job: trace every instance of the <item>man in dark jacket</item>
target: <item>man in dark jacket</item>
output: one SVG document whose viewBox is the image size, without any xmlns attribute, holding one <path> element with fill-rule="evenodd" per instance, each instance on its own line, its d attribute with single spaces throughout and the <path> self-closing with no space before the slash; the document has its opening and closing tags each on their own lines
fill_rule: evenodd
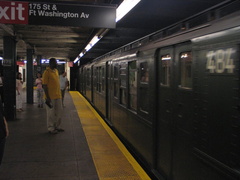
<svg viewBox="0 0 240 180">
<path fill-rule="evenodd" d="M 0 101 L 0 166 L 2 161 L 4 151 L 5 143 L 6 142 L 6 138 L 9 134 L 9 132 L 7 122 L 4 116 L 3 112 L 3 108 L 1 100 Z"/>
</svg>

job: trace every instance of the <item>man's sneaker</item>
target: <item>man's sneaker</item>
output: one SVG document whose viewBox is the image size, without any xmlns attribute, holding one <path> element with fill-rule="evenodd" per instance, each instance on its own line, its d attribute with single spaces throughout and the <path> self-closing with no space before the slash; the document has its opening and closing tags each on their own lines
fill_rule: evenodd
<svg viewBox="0 0 240 180">
<path fill-rule="evenodd" d="M 64 129 L 60 128 L 59 128 L 54 129 L 58 132 L 64 132 Z"/>
<path fill-rule="evenodd" d="M 53 130 L 48 132 L 51 134 L 57 134 L 59 132 L 57 130 Z"/>
</svg>

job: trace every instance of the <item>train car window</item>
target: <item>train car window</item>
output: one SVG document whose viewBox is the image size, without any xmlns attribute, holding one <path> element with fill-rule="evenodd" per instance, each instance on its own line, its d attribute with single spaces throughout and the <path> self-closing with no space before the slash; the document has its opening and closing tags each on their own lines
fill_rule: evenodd
<svg viewBox="0 0 240 180">
<path fill-rule="evenodd" d="M 101 77 L 102 73 L 102 67 L 99 67 L 99 71 L 98 76 L 100 77 L 98 77 L 99 91 L 100 93 L 102 90 L 102 75 Z"/>
<path fill-rule="evenodd" d="M 102 90 L 104 93 L 105 89 L 105 69 L 103 67 L 102 70 L 101 74 L 102 80 L 101 78 L 102 82 L 101 81 L 102 84 Z"/>
<path fill-rule="evenodd" d="M 87 86 L 90 86 L 90 78 L 91 80 L 90 73 L 90 69 L 87 69 L 86 81 L 87 83 L 86 82 Z"/>
<path fill-rule="evenodd" d="M 149 106 L 148 104 L 149 100 L 148 96 L 149 98 L 148 88 L 140 88 L 140 96 L 141 98 L 139 100 L 140 111 L 146 114 L 148 114 L 149 110 Z"/>
<path fill-rule="evenodd" d="M 126 75 L 127 63 L 126 62 L 122 62 L 120 65 L 120 74 L 122 75 Z"/>
<path fill-rule="evenodd" d="M 125 88 L 120 88 L 120 104 L 125 105 L 127 104 L 127 93 Z"/>
<path fill-rule="evenodd" d="M 118 82 L 114 82 L 114 97 L 118 99 L 119 91 L 119 87 Z"/>
<path fill-rule="evenodd" d="M 190 89 L 192 88 L 192 56 L 191 52 L 184 52 L 180 53 L 180 79 L 181 77 L 180 82 L 180 86 L 178 87 Z"/>
<path fill-rule="evenodd" d="M 120 84 L 122 88 L 123 86 L 125 89 L 127 84 L 126 77 L 120 76 Z"/>
<path fill-rule="evenodd" d="M 97 68 L 94 67 L 93 72 L 93 87 L 96 91 L 98 87 L 97 84 Z"/>
<path fill-rule="evenodd" d="M 139 109 L 141 113 L 148 114 L 149 110 L 149 104 L 148 106 L 149 98 L 149 92 L 148 85 L 149 77 L 148 62 L 144 62 L 140 63 L 140 82 L 139 93 L 139 97 L 142 97 L 139 100 Z"/>
<path fill-rule="evenodd" d="M 119 93 L 119 82 L 118 78 L 119 72 L 119 67 L 118 63 L 116 63 L 113 65 L 114 73 L 113 71 L 114 75 L 114 80 L 113 84 L 114 88 L 114 96 L 117 100 L 118 99 Z"/>
<path fill-rule="evenodd" d="M 96 79 L 97 91 L 100 92 L 101 92 L 101 80 L 100 82 L 101 76 L 101 67 L 97 67 L 96 70 L 97 70 L 96 73 Z"/>
<path fill-rule="evenodd" d="M 162 66 L 161 67 L 161 85 L 168 86 L 170 86 L 170 70 L 171 58 L 170 54 L 168 54 L 161 57 L 161 59 Z"/>
<path fill-rule="evenodd" d="M 127 66 L 127 63 L 126 62 L 122 62 L 120 65 L 120 87 L 122 87 L 126 88 L 127 84 L 126 79 L 126 74 L 127 68 L 126 70 Z"/>
<path fill-rule="evenodd" d="M 120 73 L 119 71 L 120 75 L 120 104 L 125 105 L 127 104 L 127 89 L 126 91 L 127 83 L 127 78 L 126 73 L 127 75 L 127 62 L 121 62 L 120 65 Z"/>
<path fill-rule="evenodd" d="M 135 110 L 137 109 L 137 70 L 136 61 L 131 61 L 133 62 L 129 62 L 129 74 L 128 72 L 129 76 L 129 108 Z"/>
<path fill-rule="evenodd" d="M 114 63 L 114 78 L 118 78 L 119 71 L 118 73 L 119 70 L 119 66 L 118 68 L 119 65 L 116 63 L 115 65 Z"/>
<path fill-rule="evenodd" d="M 140 65 L 140 78 L 141 82 L 148 82 L 149 80 L 148 64 L 147 62 L 146 62 L 142 63 Z"/>
</svg>

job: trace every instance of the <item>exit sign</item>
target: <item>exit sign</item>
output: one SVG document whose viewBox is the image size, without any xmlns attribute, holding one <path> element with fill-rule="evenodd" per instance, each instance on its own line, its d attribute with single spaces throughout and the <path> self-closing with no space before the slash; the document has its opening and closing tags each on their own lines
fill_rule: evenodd
<svg viewBox="0 0 240 180">
<path fill-rule="evenodd" d="M 12 24 L 28 24 L 28 3 L 26 2 L 15 2 L 5 1 L 1 1 L 0 4 L 0 21 L 1 23 Z"/>
</svg>

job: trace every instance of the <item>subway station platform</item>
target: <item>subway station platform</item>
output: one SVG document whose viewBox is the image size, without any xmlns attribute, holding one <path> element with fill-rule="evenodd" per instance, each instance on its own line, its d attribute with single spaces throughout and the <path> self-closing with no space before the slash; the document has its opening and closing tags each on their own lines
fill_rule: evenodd
<svg viewBox="0 0 240 180">
<path fill-rule="evenodd" d="M 65 131 L 54 135 L 48 133 L 46 126 L 46 112 L 45 108 L 38 108 L 36 102 L 33 104 L 27 104 L 24 98 L 24 112 L 17 112 L 17 117 L 15 121 L 8 121 L 10 134 L 7 139 L 3 161 L 0 167 L 0 180 L 99 180 L 116 180 L 120 179 L 129 180 L 145 180 L 150 179 L 141 167 L 130 154 L 124 146 L 111 130 L 86 100 L 76 91 L 66 92 L 65 101 L 65 107 L 63 108 L 62 127 Z"/>
</svg>

